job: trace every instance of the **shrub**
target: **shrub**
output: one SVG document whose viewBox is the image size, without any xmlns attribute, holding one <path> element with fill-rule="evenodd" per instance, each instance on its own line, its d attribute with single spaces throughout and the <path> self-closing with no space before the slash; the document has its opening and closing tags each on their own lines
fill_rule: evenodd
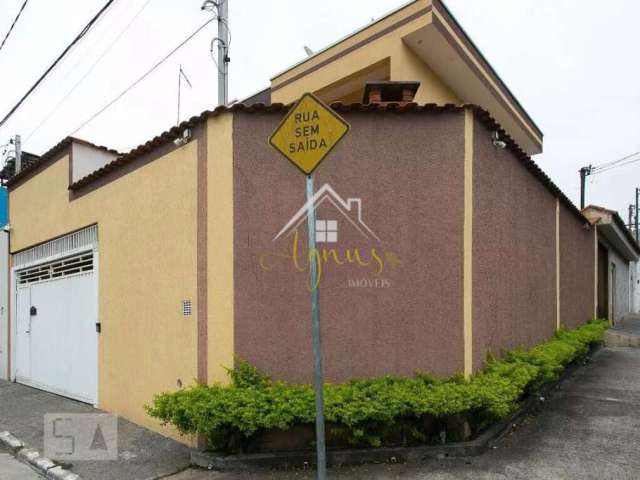
<svg viewBox="0 0 640 480">
<path fill-rule="evenodd" d="M 514 411 L 523 396 L 556 379 L 566 365 L 586 354 L 590 347 L 600 341 L 608 325 L 606 321 L 596 320 L 571 331 L 559 330 L 554 338 L 531 349 L 507 352 L 501 360 L 490 359 L 483 371 L 465 379 L 459 376 L 441 380 L 420 371 L 413 378 L 385 377 L 325 385 L 325 419 L 333 426 L 331 431 L 354 445 L 381 446 L 389 435 L 400 432 L 414 442 L 428 442 L 423 426 L 425 418 L 444 419 L 454 416 L 465 416 L 476 432 Z M 258 433 L 275 429 L 285 430 L 296 425 L 313 424 L 315 417 L 314 391 L 310 385 L 299 385 L 273 381 L 245 361 L 238 360 L 235 368 L 228 371 L 231 385 L 198 385 L 175 392 L 156 395 L 151 405 L 145 407 L 149 415 L 174 426 L 183 434 L 205 433 L 211 448 L 228 452 L 243 451 Z"/>
</svg>

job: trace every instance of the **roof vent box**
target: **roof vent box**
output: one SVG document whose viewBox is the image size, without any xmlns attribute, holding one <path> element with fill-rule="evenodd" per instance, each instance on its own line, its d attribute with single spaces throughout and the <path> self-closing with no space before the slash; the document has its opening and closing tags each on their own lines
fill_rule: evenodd
<svg viewBox="0 0 640 480">
<path fill-rule="evenodd" d="M 404 104 L 412 102 L 420 85 L 420 81 L 371 81 L 365 83 L 365 87 L 363 99 L 363 104 L 380 104 L 397 103 Z"/>
</svg>

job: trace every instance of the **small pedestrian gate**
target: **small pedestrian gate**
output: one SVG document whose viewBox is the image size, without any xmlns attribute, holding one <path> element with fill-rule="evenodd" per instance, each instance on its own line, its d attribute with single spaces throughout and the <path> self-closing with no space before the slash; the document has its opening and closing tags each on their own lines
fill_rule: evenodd
<svg viewBox="0 0 640 480">
<path fill-rule="evenodd" d="M 14 378 L 18 382 L 92 404 L 97 404 L 98 358 L 97 254 L 97 228 L 94 226 L 15 255 L 14 281 L 15 293 L 15 348 L 14 357 L 15 361 Z M 27 264 L 20 264 L 23 259 L 32 260 Z"/>
</svg>

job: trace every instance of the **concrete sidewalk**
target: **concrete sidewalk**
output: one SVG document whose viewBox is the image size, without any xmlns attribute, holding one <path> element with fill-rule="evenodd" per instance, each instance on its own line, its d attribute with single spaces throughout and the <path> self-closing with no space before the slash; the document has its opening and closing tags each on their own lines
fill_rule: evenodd
<svg viewBox="0 0 640 480">
<path fill-rule="evenodd" d="M 605 333 L 604 339 L 605 345 L 612 347 L 631 347 L 640 348 L 640 314 L 627 314 L 623 319 L 619 321 Z"/>
<path fill-rule="evenodd" d="M 577 370 L 549 400 L 545 409 L 538 415 L 525 421 L 516 431 L 498 443 L 497 448 L 480 457 L 432 461 L 417 465 L 379 465 L 330 469 L 330 479 L 371 480 L 394 479 L 465 480 L 637 480 L 640 476 L 640 350 L 627 348 L 608 348 L 600 351 L 589 366 Z M 313 480 L 314 472 L 225 473 L 188 470 L 170 478 L 174 480 L 230 480 L 251 479 L 255 480 L 280 479 Z"/>
<path fill-rule="evenodd" d="M 480 457 L 434 461 L 410 465 L 373 465 L 330 469 L 330 479 L 368 480 L 373 479 L 486 480 L 634 480 L 640 477 L 640 349 L 624 348 L 604 348 L 594 358 L 591 364 L 576 371 L 548 401 L 546 408 L 539 415 L 528 419 L 513 433 L 499 442 L 497 448 Z M 313 471 L 289 471 L 225 473 L 188 469 L 189 450 L 177 443 L 121 420 L 119 435 L 120 459 L 116 462 L 79 462 L 70 468 L 87 480 L 142 480 L 163 477 L 173 480 L 314 479 Z M 47 412 L 94 412 L 89 406 L 22 386 L 0 382 L 0 430 L 8 430 L 35 448 L 42 449 L 42 416 Z"/>
<path fill-rule="evenodd" d="M 40 476 L 28 466 L 19 461 L 11 455 L 7 453 L 0 452 L 0 478 L 3 480 L 39 480 L 43 477 Z"/>
<path fill-rule="evenodd" d="M 79 475 L 85 480 L 147 480 L 167 476 L 183 470 L 189 466 L 190 460 L 189 449 L 181 444 L 122 419 L 118 419 L 118 446 L 119 460 L 103 462 L 77 461 L 67 468 Z M 89 405 L 11 382 L 0 381 L 0 431 L 7 430 L 31 447 L 43 454 L 43 418 L 46 413 L 102 413 Z M 0 479 L 4 479 L 3 472 L 0 471 Z"/>
</svg>

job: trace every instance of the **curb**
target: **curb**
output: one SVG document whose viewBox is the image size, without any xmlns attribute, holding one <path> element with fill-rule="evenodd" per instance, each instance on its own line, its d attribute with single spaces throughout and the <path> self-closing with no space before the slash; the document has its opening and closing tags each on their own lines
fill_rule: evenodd
<svg viewBox="0 0 640 480">
<path fill-rule="evenodd" d="M 618 330 L 610 327 L 604 334 L 604 344 L 610 347 L 627 347 L 640 348 L 640 335 L 622 329 Z"/>
<path fill-rule="evenodd" d="M 48 458 L 40 455 L 37 450 L 27 447 L 25 443 L 18 439 L 6 430 L 0 433 L 0 447 L 7 449 L 20 461 L 28 465 L 49 480 L 82 480 L 80 476 L 65 469 L 58 465 Z"/>
<path fill-rule="evenodd" d="M 537 393 L 524 400 L 518 409 L 510 415 L 489 428 L 473 440 L 441 445 L 433 445 L 346 449 L 327 450 L 327 462 L 329 466 L 360 465 L 370 463 L 393 463 L 420 462 L 429 459 L 438 459 L 458 457 L 473 457 L 481 455 L 494 446 L 495 443 L 515 428 L 528 415 L 535 412 L 567 378 L 571 376 L 600 352 L 600 346 L 595 346 L 589 351 L 583 359 L 567 366 L 556 381 L 543 386 Z M 306 468 L 316 465 L 316 452 L 306 450 L 266 453 L 227 455 L 213 452 L 199 451 L 191 451 L 191 465 L 209 470 L 228 471 L 246 471 L 258 469 L 273 469 Z"/>
</svg>

